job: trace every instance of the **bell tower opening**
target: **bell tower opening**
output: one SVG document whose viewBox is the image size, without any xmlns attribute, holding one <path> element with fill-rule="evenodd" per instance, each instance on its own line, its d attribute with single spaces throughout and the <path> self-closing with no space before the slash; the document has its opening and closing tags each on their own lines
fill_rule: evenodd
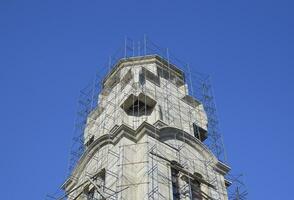
<svg viewBox="0 0 294 200">
<path fill-rule="evenodd" d="M 130 116 L 134 116 L 138 117 L 146 115 L 151 115 L 155 107 L 156 103 L 157 102 L 148 96 L 141 93 L 137 96 L 136 96 L 132 94 L 127 98 L 121 106 L 121 107 L 125 112 L 126 114 Z"/>
</svg>

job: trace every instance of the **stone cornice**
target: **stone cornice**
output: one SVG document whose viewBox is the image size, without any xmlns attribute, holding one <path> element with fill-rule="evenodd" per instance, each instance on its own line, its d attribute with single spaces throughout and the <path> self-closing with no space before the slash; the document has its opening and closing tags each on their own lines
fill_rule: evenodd
<svg viewBox="0 0 294 200">
<path fill-rule="evenodd" d="M 229 166 L 224 163 L 220 161 L 219 160 L 215 166 L 215 170 L 221 174 L 224 175 L 226 175 L 231 169 Z"/>
<path fill-rule="evenodd" d="M 140 56 L 125 58 L 120 59 L 114 66 L 110 72 L 106 75 L 103 81 L 103 84 L 107 81 L 109 77 L 110 77 L 117 72 L 120 68 L 136 64 L 138 65 L 143 64 L 148 64 L 155 63 L 161 66 L 162 67 L 167 67 L 167 66 L 175 73 L 179 76 L 181 76 L 184 80 L 184 73 L 183 71 L 160 56 L 158 55 L 147 55 L 145 56 Z"/>
<path fill-rule="evenodd" d="M 87 164 L 98 150 L 102 147 L 108 144 L 116 144 L 124 137 L 136 142 L 140 140 L 146 134 L 162 142 L 171 139 L 176 139 L 185 142 L 200 152 L 206 157 L 211 157 L 215 165 L 215 169 L 221 173 L 226 174 L 230 168 L 226 165 L 217 160 L 217 159 L 212 153 L 201 141 L 189 134 L 179 129 L 172 127 L 166 127 L 157 128 L 153 125 L 146 122 L 144 122 L 135 130 L 128 126 L 124 124 L 120 125 L 117 129 L 113 129 L 112 133 L 104 135 L 98 138 L 89 145 L 79 160 L 76 166 L 71 175 L 65 182 L 61 187 L 65 190 L 72 188 L 75 184 L 77 179 L 72 177 L 79 177 Z"/>
</svg>

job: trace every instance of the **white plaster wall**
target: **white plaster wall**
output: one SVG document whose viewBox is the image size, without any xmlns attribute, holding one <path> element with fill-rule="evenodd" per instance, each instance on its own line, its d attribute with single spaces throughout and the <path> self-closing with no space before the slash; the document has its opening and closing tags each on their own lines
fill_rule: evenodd
<svg viewBox="0 0 294 200">
<path fill-rule="evenodd" d="M 99 103 L 99 107 L 105 110 L 97 117 L 94 115 L 90 115 L 88 119 L 88 125 L 84 133 L 85 143 L 93 135 L 97 138 L 104 134 L 106 134 L 116 125 L 120 126 L 123 123 L 134 129 L 140 126 L 142 122 L 146 121 L 149 123 L 153 124 L 160 119 L 159 111 L 159 107 L 160 105 L 163 115 L 163 119 L 161 119 L 164 122 L 169 126 L 175 127 L 183 130 L 193 135 L 193 123 L 198 124 L 201 128 L 207 129 L 207 117 L 204 110 L 203 105 L 199 105 L 198 107 L 194 108 L 181 99 L 187 94 L 187 86 L 178 87 L 174 84 L 164 78 L 160 78 L 160 87 L 146 80 L 144 85 L 140 85 L 139 80 L 139 74 L 142 68 L 143 67 L 157 75 L 157 67 L 155 63 L 151 64 L 143 64 L 123 67 L 119 72 L 122 78 L 130 69 L 133 74 L 133 78 L 122 91 L 121 88 L 121 83 L 117 84 L 111 91 L 108 96 L 102 97 L 100 94 Z M 128 116 L 120 106 L 131 94 L 138 95 L 142 92 L 157 102 L 157 103 L 151 115 L 149 116 Z"/>
</svg>

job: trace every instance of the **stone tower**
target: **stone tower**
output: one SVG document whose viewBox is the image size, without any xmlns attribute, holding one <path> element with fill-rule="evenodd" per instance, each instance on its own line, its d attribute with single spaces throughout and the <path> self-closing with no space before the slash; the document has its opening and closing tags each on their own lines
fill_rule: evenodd
<svg viewBox="0 0 294 200">
<path fill-rule="evenodd" d="M 228 199 L 227 188 L 231 183 L 224 178 L 230 168 L 219 160 L 212 152 L 204 142 L 210 137 L 208 133 L 208 118 L 202 102 L 191 95 L 187 84 L 184 72 L 158 55 L 149 55 L 122 59 L 116 64 L 103 80 L 97 107 L 88 114 L 86 126 L 84 132 L 84 151 L 72 173 L 62 186 L 69 200 L 111 199 L 138 200 L 142 199 L 191 200 L 217 199 L 219 200 Z"/>
</svg>

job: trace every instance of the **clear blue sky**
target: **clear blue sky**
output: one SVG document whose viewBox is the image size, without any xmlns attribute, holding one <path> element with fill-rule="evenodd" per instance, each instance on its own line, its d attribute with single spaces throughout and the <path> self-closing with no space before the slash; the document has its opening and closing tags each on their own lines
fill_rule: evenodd
<svg viewBox="0 0 294 200">
<path fill-rule="evenodd" d="M 94 72 L 106 62 L 108 57 L 122 44 L 125 34 L 137 40 L 145 34 L 158 43 L 170 49 L 179 57 L 193 65 L 195 70 L 207 73 L 212 76 L 220 121 L 230 165 L 238 172 L 244 172 L 250 200 L 291 199 L 293 188 L 294 151 L 293 146 L 294 134 L 293 130 L 294 96 L 294 60 L 293 56 L 294 44 L 294 8 L 293 1 L 250 0 L 212 1 L 197 0 L 177 1 L 128 1 L 102 1 L 98 0 L 78 1 L 74 0 L 68 1 L 37 1 L 0 0 L 0 109 L 1 113 L 0 118 L 0 183 L 1 199 L 19 199 L 36 200 L 43 199 L 47 193 L 55 192 L 57 187 L 63 182 L 66 172 L 79 90 L 94 76 Z"/>
</svg>

